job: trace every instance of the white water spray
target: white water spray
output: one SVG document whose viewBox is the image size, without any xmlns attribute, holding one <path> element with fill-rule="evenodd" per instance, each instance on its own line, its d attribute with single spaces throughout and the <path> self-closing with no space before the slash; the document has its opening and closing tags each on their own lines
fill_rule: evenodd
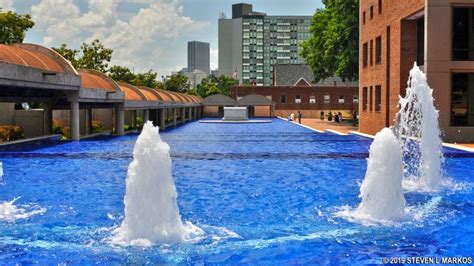
<svg viewBox="0 0 474 266">
<path fill-rule="evenodd" d="M 34 215 L 43 213 L 47 210 L 38 206 L 31 206 L 27 205 L 21 207 L 27 207 L 33 210 L 28 211 L 23 208 L 19 208 L 13 204 L 20 198 L 16 198 L 12 200 L 7 202 L 0 202 L 0 221 L 14 222 L 19 219 L 25 219 L 30 217 Z M 0 162 L 0 183 L 4 182 L 3 181 L 3 177 L 4 173 L 3 168 L 3 164 L 4 163 Z"/>
<path fill-rule="evenodd" d="M 171 243 L 180 242 L 189 240 L 194 236 L 202 234 L 202 230 L 188 222 L 184 225 L 181 219 L 177 203 L 177 194 L 171 170 L 172 164 L 168 144 L 162 141 L 158 132 L 158 127 L 154 127 L 151 121 L 147 121 L 135 144 L 133 152 L 133 160 L 129 166 L 126 181 L 126 194 L 124 199 L 125 209 L 125 217 L 120 227 L 114 231 L 113 243 L 124 245 L 142 245 L 146 246 L 154 244 Z"/>
<path fill-rule="evenodd" d="M 410 184 L 411 189 L 427 191 L 436 191 L 441 188 L 443 181 L 443 175 L 442 166 L 444 159 L 442 152 L 442 143 L 440 130 L 438 121 L 439 115 L 433 103 L 432 90 L 428 85 L 425 74 L 419 68 L 415 63 L 411 70 L 405 97 L 400 97 L 399 102 L 400 111 L 396 114 L 396 130 L 402 144 L 403 153 L 405 158 L 404 165 L 404 173 L 406 180 L 405 184 Z"/>
<path fill-rule="evenodd" d="M 382 220 L 396 220 L 402 218 L 405 214 L 405 200 L 402 188 L 403 169 L 401 151 L 399 141 L 390 129 L 385 128 L 376 135 L 374 140 L 370 147 L 370 155 L 368 159 L 368 165 L 365 178 L 360 189 L 360 197 L 362 201 L 356 211 L 355 215 L 369 219 Z"/>
</svg>

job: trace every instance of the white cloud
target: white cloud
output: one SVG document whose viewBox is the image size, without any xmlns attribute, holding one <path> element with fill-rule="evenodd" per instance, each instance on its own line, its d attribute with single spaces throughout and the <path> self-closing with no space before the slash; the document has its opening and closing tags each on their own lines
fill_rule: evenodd
<svg viewBox="0 0 474 266">
<path fill-rule="evenodd" d="M 42 0 L 37 4 L 31 7 L 32 18 L 36 23 L 36 28 L 44 34 L 43 41 L 46 46 L 55 46 L 65 43 L 73 47 L 79 47 L 82 42 L 98 38 L 107 46 L 114 50 L 112 63 L 122 65 L 133 68 L 137 71 L 145 71 L 151 68 L 163 75 L 165 69 L 173 68 L 176 63 L 167 66 L 162 63 L 160 56 L 164 55 L 164 47 L 171 41 L 190 33 L 202 31 L 208 26 L 208 22 L 196 21 L 183 14 L 183 6 L 176 0 L 165 0 L 159 1 L 141 0 L 140 3 L 147 3 L 146 7 L 140 9 L 127 20 L 122 20 L 117 10 L 117 3 L 131 0 L 88 0 L 88 10 L 82 13 L 79 7 L 70 0 Z M 175 53 L 180 51 L 169 51 Z"/>
<path fill-rule="evenodd" d="M 4 11 L 15 11 L 14 7 L 13 6 L 13 0 L 0 0 L 0 8 Z"/>
</svg>

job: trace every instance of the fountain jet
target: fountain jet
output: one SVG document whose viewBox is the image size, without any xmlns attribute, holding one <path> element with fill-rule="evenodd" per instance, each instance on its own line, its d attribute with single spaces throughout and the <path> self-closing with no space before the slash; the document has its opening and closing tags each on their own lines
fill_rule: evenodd
<svg viewBox="0 0 474 266">
<path fill-rule="evenodd" d="M 443 175 L 442 166 L 444 159 L 442 151 L 442 146 L 441 135 L 438 121 L 439 115 L 433 103 L 432 90 L 428 85 L 425 74 L 419 68 L 415 63 L 411 70 L 405 97 L 400 97 L 399 102 L 400 111 L 396 115 L 396 122 L 395 129 L 402 145 L 402 149 L 404 157 L 404 175 L 407 181 L 418 190 L 436 191 L 441 188 Z"/>
<path fill-rule="evenodd" d="M 374 140 L 370 147 L 370 154 L 368 160 L 368 165 L 365 177 L 360 189 L 360 197 L 362 200 L 354 215 L 360 218 L 380 220 L 396 220 L 402 218 L 405 214 L 405 200 L 402 188 L 403 169 L 400 143 L 390 128 L 385 128 L 376 135 Z"/>
<path fill-rule="evenodd" d="M 158 127 L 153 126 L 152 122 L 147 121 L 135 144 L 133 152 L 133 161 L 129 164 L 126 182 L 126 194 L 124 199 L 125 209 L 125 217 L 120 227 L 114 231 L 113 242 L 125 245 L 145 245 L 180 242 L 188 240 L 194 235 L 202 233 L 201 229 L 189 223 L 183 224 L 178 210 L 176 189 L 172 174 L 172 165 L 169 145 L 160 139 Z"/>
</svg>

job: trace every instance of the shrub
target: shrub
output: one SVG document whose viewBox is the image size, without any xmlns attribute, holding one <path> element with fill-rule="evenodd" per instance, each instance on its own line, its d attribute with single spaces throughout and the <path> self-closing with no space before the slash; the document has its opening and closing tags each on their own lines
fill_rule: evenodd
<svg viewBox="0 0 474 266">
<path fill-rule="evenodd" d="M 103 132 L 106 130 L 104 124 L 97 120 L 93 120 L 92 123 L 92 133 L 96 133 Z"/>
<path fill-rule="evenodd" d="M 12 125 L 1 125 L 0 128 L 0 143 L 9 141 L 21 139 L 25 138 L 21 127 L 20 126 Z"/>
<path fill-rule="evenodd" d="M 64 125 L 58 120 L 53 119 L 53 134 L 61 134 L 60 140 L 64 140 L 70 139 L 70 127 Z"/>
</svg>

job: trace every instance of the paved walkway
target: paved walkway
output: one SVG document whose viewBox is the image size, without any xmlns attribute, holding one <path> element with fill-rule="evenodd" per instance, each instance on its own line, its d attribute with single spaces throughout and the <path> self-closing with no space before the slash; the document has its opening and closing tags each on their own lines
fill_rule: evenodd
<svg viewBox="0 0 474 266">
<path fill-rule="evenodd" d="M 343 134 L 347 134 L 350 131 L 358 131 L 358 127 L 356 126 L 357 127 L 352 126 L 352 123 L 348 122 L 344 122 L 340 125 L 334 122 L 330 122 L 326 120 L 323 121 L 319 119 L 315 118 L 302 118 L 302 124 L 305 126 L 321 131 L 329 130 L 333 130 Z M 473 148 L 474 150 L 474 144 L 472 143 L 457 143 L 453 145 L 454 144 L 447 143 L 449 144 L 445 144 L 445 146 L 451 146 L 449 145 L 458 146 L 456 145 L 461 146 L 468 148 L 471 152 Z M 295 121 L 296 124 L 299 121 Z"/>
<path fill-rule="evenodd" d="M 343 124 L 339 124 L 333 121 L 330 122 L 326 120 L 323 121 L 319 119 L 315 118 L 302 118 L 302 124 L 317 130 L 324 131 L 328 129 L 337 131 L 341 133 L 346 134 L 350 131 L 357 131 L 359 127 L 355 126 L 355 127 L 351 125 L 353 124 L 346 122 L 341 123 Z M 297 119 L 295 122 L 298 123 Z"/>
</svg>

